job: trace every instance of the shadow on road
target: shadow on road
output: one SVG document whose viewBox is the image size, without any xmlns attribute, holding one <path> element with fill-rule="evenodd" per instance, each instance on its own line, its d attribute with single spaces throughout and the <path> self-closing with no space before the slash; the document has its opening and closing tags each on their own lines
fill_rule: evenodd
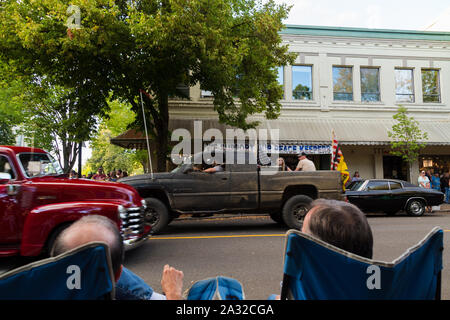
<svg viewBox="0 0 450 320">
<path fill-rule="evenodd" d="M 207 234 L 222 235 L 233 233 L 233 234 L 266 233 L 285 233 L 288 229 L 288 227 L 276 223 L 267 216 L 257 215 L 259 216 L 242 216 L 195 218 L 176 219 L 165 228 L 162 232 L 154 237 L 162 237 L 170 235 L 177 236 L 182 236 L 186 235 L 193 236 L 203 235 Z"/>
</svg>

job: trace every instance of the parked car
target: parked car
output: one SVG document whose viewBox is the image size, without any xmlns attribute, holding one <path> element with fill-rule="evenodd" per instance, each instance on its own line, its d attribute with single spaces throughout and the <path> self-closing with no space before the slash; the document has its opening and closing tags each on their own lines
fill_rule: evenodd
<svg viewBox="0 0 450 320">
<path fill-rule="evenodd" d="M 301 229 L 303 218 L 309 208 L 309 204 L 313 199 L 324 198 L 343 200 L 344 196 L 342 188 L 341 175 L 338 171 L 321 170 L 306 172 L 291 172 L 274 170 L 273 174 L 266 174 L 274 167 L 262 167 L 250 162 L 229 164 L 224 164 L 222 172 L 210 173 L 205 172 L 193 165 L 189 163 L 182 164 L 171 172 L 163 173 L 147 174 L 124 178 L 119 181 L 130 185 L 138 191 L 142 198 L 146 199 L 147 209 L 146 218 L 154 233 L 158 233 L 169 223 L 180 214 L 225 213 L 268 213 L 273 220 L 279 223 L 285 223 L 289 228 Z M 195 158 L 202 157 L 196 153 Z"/>
<path fill-rule="evenodd" d="M 422 188 L 405 181 L 389 179 L 369 179 L 351 183 L 348 187 L 346 193 L 347 200 L 360 208 L 363 212 L 384 212 L 390 215 L 395 215 L 398 211 L 405 210 L 409 216 L 420 216 L 424 214 L 426 206 L 436 206 L 444 203 L 444 193 L 433 189 L 428 189 Z"/>
<path fill-rule="evenodd" d="M 24 256 L 36 256 L 50 251 L 58 234 L 73 222 L 85 215 L 102 215 L 108 217 L 116 223 L 123 236 L 125 249 L 131 249 L 143 243 L 149 236 L 151 229 L 144 221 L 145 202 L 133 188 L 125 184 L 106 182 L 100 182 L 83 179 L 69 179 L 68 174 L 64 174 L 59 164 L 47 153 L 43 149 L 9 146 L 0 146 L 0 257 L 19 255 Z"/>
</svg>

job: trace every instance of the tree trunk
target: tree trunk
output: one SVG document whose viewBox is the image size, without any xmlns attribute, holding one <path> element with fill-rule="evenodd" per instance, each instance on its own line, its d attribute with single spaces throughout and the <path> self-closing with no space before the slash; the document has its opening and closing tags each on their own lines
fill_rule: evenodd
<svg viewBox="0 0 450 320">
<path fill-rule="evenodd" d="M 158 97 L 159 114 L 160 116 L 156 124 L 157 132 L 157 148 L 156 152 L 157 162 L 157 172 L 167 172 L 167 157 L 169 148 L 168 147 L 169 140 L 168 137 L 169 124 L 168 103 L 168 97 L 166 94 L 162 94 L 162 95 Z"/>
</svg>

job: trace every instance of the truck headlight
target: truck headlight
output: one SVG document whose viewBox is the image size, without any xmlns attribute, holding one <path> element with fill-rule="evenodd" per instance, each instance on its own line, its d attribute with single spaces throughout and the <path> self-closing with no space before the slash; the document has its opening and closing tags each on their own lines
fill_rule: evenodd
<svg viewBox="0 0 450 320">
<path fill-rule="evenodd" d="M 127 218 L 126 211 L 126 209 L 121 205 L 119 205 L 118 208 L 118 214 L 120 219 L 122 220 Z"/>
<path fill-rule="evenodd" d="M 147 207 L 146 205 L 146 201 L 145 200 L 141 200 L 141 203 L 144 209 L 148 208 Z"/>
</svg>

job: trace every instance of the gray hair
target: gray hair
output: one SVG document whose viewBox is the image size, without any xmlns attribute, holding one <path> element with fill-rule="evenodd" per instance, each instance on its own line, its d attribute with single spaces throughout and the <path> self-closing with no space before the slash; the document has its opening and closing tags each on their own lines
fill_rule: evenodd
<svg viewBox="0 0 450 320">
<path fill-rule="evenodd" d="M 66 236 L 75 230 L 84 226 L 89 225 L 94 225 L 101 228 L 105 229 L 113 235 L 114 239 L 113 243 L 109 244 L 112 264 L 112 267 L 115 274 L 120 268 L 123 262 L 124 256 L 124 251 L 123 240 L 121 235 L 115 223 L 107 217 L 99 215 L 86 215 L 76 221 L 66 229 L 62 231 L 60 235 L 56 238 L 52 252 L 52 256 L 56 256 L 72 249 L 68 245 L 65 240 Z"/>
</svg>

